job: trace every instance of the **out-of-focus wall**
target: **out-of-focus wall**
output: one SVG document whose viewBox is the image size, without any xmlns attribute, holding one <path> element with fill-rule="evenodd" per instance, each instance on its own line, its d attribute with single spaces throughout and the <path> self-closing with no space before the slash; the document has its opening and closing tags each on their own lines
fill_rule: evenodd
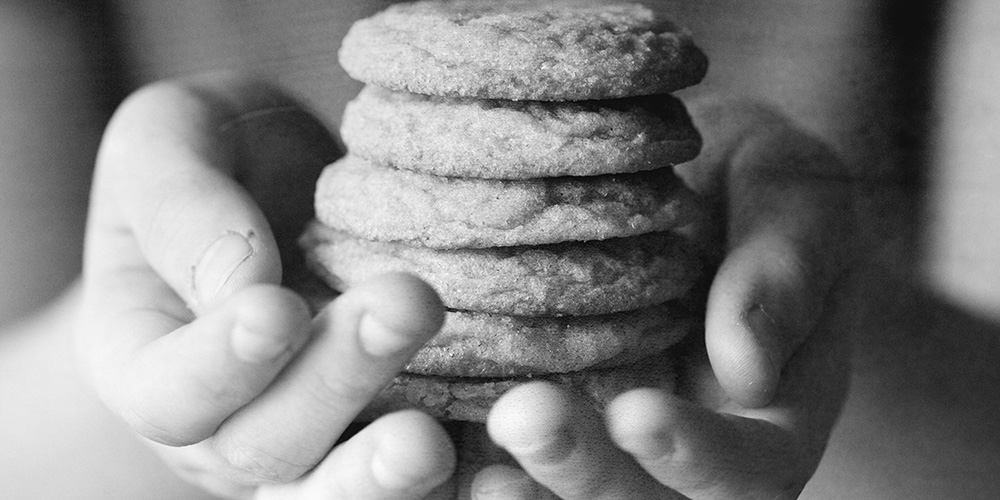
<svg viewBox="0 0 1000 500">
<path fill-rule="evenodd" d="M 711 65 L 706 81 L 685 93 L 705 93 L 742 96 L 766 100 L 783 110 L 805 127 L 828 139 L 855 170 L 868 176 L 887 173 L 896 168 L 893 135 L 897 133 L 893 115 L 898 107 L 898 94 L 894 92 L 893 52 L 887 51 L 879 20 L 879 2 L 861 1 L 772 0 L 763 2 L 737 2 L 716 0 L 686 1 L 673 0 L 653 3 L 661 9 L 670 12 L 693 31 L 695 38 L 710 56 Z"/>
<path fill-rule="evenodd" d="M 825 139 L 847 164 L 856 180 L 858 221 L 864 250 L 871 261 L 901 275 L 910 275 L 915 266 L 917 239 L 923 211 L 921 201 L 926 165 L 922 160 L 928 113 L 929 75 L 933 62 L 933 1 L 914 7 L 898 0 L 867 1 L 775 0 L 754 2 L 665 0 L 652 4 L 675 14 L 692 32 L 710 57 L 711 67 L 704 83 L 681 94 L 689 95 L 705 94 L 743 96 L 772 103 L 806 129 Z"/>
<path fill-rule="evenodd" d="M 952 4 L 946 25 L 948 36 L 938 82 L 940 87 L 937 103 L 938 124 L 935 136 L 936 151 L 930 181 L 927 229 L 924 239 L 926 250 L 925 270 L 929 284 L 946 296 L 986 317 L 1000 321 L 1000 3 L 993 0 L 969 0 Z"/>
<path fill-rule="evenodd" d="M 915 137 L 911 92 L 900 86 L 898 66 L 905 48 L 886 31 L 885 7 L 901 1 L 827 0 L 648 0 L 644 3 L 667 14 L 689 28 L 710 57 L 711 67 L 704 83 L 680 93 L 687 96 L 707 94 L 756 98 L 773 103 L 806 128 L 825 138 L 864 181 L 861 211 L 879 216 L 865 219 L 866 240 L 878 240 L 874 258 L 903 270 L 911 265 L 916 216 L 913 199 L 918 186 L 906 185 L 916 176 L 901 172 L 907 168 L 920 169 L 906 160 Z M 121 3 L 136 36 L 130 48 L 142 80 L 211 68 L 246 65 L 284 84 L 318 112 L 334 128 L 345 103 L 360 87 L 337 66 L 335 52 L 348 25 L 392 2 L 334 2 L 319 0 L 289 0 L 282 2 L 251 0 L 240 2 L 182 0 L 181 5 L 197 4 L 198 8 L 179 8 L 177 3 L 145 2 Z"/>
<path fill-rule="evenodd" d="M 103 102 L 95 101 L 97 81 L 90 70 L 92 58 L 86 51 L 93 46 L 86 38 L 77 15 L 57 2 L 0 2 L 0 326 L 20 317 L 54 297 L 79 273 L 85 208 L 96 145 L 106 116 Z"/>
<path fill-rule="evenodd" d="M 900 72 L 900 64 L 923 57 L 926 66 L 929 54 L 913 52 L 891 27 L 910 20 L 885 17 L 917 8 L 899 0 L 866 1 L 778 0 L 732 2 L 727 0 L 648 0 L 653 8 L 666 11 L 690 28 L 711 59 L 710 73 L 702 84 L 680 94 L 742 95 L 772 102 L 806 128 L 827 139 L 863 181 L 861 205 L 866 239 L 879 243 L 871 249 L 875 260 L 904 272 L 913 268 L 918 224 L 927 219 L 920 203 L 926 174 L 920 147 L 923 105 L 914 95 L 924 95 L 929 82 Z M 26 309 L 58 290 L 76 269 L 87 173 L 99 125 L 74 123 L 58 113 L 88 103 L 78 97 L 87 91 L 88 83 L 67 79 L 86 58 L 72 49 L 50 50 L 54 43 L 77 48 L 78 31 L 60 24 L 59 7 L 39 8 L 40 3 L 14 2 L 33 6 L 35 29 L 11 28 L 14 19 L 24 19 L 25 13 L 4 3 L 1 58 L 5 77 L 0 81 L 2 169 L 18 168 L 17 181 L 1 185 L 0 214 L 3 239 L 0 285 L 22 283 L 22 290 L 4 290 L 0 296 L 0 319 Z M 384 7 L 388 2 L 332 2 L 328 0 L 203 0 L 116 2 L 131 79 L 136 82 L 226 68 L 255 70 L 287 86 L 335 127 L 344 104 L 359 87 L 337 67 L 335 52 L 346 28 L 356 18 Z M 968 208 L 956 208 L 970 196 L 948 195 L 930 207 L 938 214 L 956 213 L 938 221 L 931 231 L 942 236 L 931 241 L 965 242 L 959 260 L 982 283 L 982 270 L 969 262 L 990 262 L 977 235 L 949 234 Z M 61 207 L 37 202 L 57 192 L 55 199 L 75 200 L 73 210 L 58 213 Z M 960 290 L 967 276 L 948 271 Z M 11 163 L 12 154 L 29 155 Z M 941 248 L 930 253 L 943 259 Z"/>
</svg>

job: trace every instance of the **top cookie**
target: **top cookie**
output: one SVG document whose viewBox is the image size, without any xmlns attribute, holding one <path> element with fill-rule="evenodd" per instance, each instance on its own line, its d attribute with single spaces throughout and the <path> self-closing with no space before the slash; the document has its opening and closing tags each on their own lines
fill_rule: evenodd
<svg viewBox="0 0 1000 500">
<path fill-rule="evenodd" d="M 682 102 L 669 94 L 607 100 L 552 102 L 440 97 L 393 91 L 367 85 L 344 110 L 341 137 L 350 152 L 380 165 L 437 175 L 497 179 L 522 179 L 564 176 L 588 176 L 642 171 L 671 166 L 693 159 L 700 151 L 702 141 Z"/>
<path fill-rule="evenodd" d="M 509 1 L 501 2 L 458 1 L 454 2 L 420 2 L 396 5 L 374 16 L 355 22 L 345 38 L 339 53 L 341 66 L 355 79 L 393 89 L 432 95 L 519 100 L 591 100 L 666 93 L 700 82 L 707 69 L 707 58 L 693 43 L 690 34 L 638 4 L 592 6 L 558 2 Z"/>
</svg>

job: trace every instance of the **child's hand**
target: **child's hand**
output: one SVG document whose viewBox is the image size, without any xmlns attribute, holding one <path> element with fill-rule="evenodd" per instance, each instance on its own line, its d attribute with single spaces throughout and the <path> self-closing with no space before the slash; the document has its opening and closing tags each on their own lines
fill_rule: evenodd
<svg viewBox="0 0 1000 500">
<path fill-rule="evenodd" d="M 625 393 L 610 405 L 604 419 L 558 387 L 540 383 L 520 387 L 505 395 L 493 409 L 487 426 L 492 437 L 515 457 L 527 473 L 500 466 L 487 469 L 476 478 L 477 500 L 547 498 L 527 475 L 567 500 L 682 498 L 678 493 L 695 499 L 796 498 L 816 467 L 844 400 L 849 377 L 845 320 L 829 297 L 853 257 L 851 186 L 844 168 L 823 145 L 768 110 L 751 106 L 694 106 L 692 111 L 707 140 L 705 151 L 684 173 L 697 188 L 714 187 L 723 194 L 727 253 L 711 287 L 706 318 L 706 343 L 681 380 L 697 404 L 650 389 Z"/>
<path fill-rule="evenodd" d="M 294 238 L 309 215 L 315 174 L 337 153 L 329 134 L 294 103 L 268 87 L 225 77 L 197 83 L 153 85 L 134 94 L 121 106 L 108 128 L 98 158 L 88 227 L 78 351 L 85 370 L 105 402 L 185 476 L 209 490 L 232 498 L 247 498 L 256 490 L 261 498 L 306 499 L 332 495 L 355 498 L 416 499 L 449 476 L 455 460 L 449 439 L 437 423 L 421 413 L 406 412 L 384 416 L 335 449 L 334 444 L 358 413 L 443 322 L 443 309 L 434 291 L 413 277 L 390 275 L 344 294 L 313 321 L 303 299 L 280 286 L 279 245 Z M 292 484 L 257 488 L 259 484 L 294 480 L 313 471 Z"/>
</svg>

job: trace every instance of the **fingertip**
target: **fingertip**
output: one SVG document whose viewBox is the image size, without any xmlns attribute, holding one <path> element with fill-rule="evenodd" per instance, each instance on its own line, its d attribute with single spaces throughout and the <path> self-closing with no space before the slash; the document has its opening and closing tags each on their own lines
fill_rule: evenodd
<svg viewBox="0 0 1000 500">
<path fill-rule="evenodd" d="M 608 432 L 615 444 L 632 455 L 647 460 L 656 460 L 673 453 L 674 449 L 672 426 L 677 417 L 678 410 L 671 397 L 662 391 L 655 389 L 643 388 L 627 392 L 612 400 L 605 411 Z"/>
<path fill-rule="evenodd" d="M 455 468 L 455 451 L 449 437 L 440 424 L 427 415 L 414 410 L 405 410 L 383 416 L 366 426 L 350 438 L 329 450 L 317 466 L 298 480 L 281 484 L 265 484 L 257 492 L 264 498 L 279 498 L 314 499 L 347 498 L 397 500 L 421 500 L 450 478 Z"/>
<path fill-rule="evenodd" d="M 714 498 L 773 497 L 773 486 L 793 476 L 798 463 L 790 433 L 768 421 L 719 413 L 672 395 L 645 390 L 629 392 L 612 402 L 607 413 L 609 433 L 616 445 L 633 457 L 646 472 L 660 483 L 690 498 Z M 762 497 L 760 492 L 771 492 Z"/>
<path fill-rule="evenodd" d="M 321 313 L 321 321 L 333 322 L 328 328 L 341 331 L 356 330 L 358 347 L 368 355 L 375 358 L 397 362 L 408 358 L 439 331 L 444 321 L 444 308 L 438 296 L 430 286 L 415 276 L 401 273 L 389 273 L 367 281 L 346 291 L 331 304 L 328 312 Z"/>
<path fill-rule="evenodd" d="M 491 438 L 499 445 L 505 448 L 532 477 L 559 498 L 576 499 L 599 498 L 677 498 L 643 471 L 636 461 L 610 439 L 600 414 L 582 398 L 553 384 L 536 382 L 517 387 L 500 398 L 487 420 L 487 429 Z"/>
<path fill-rule="evenodd" d="M 533 382 L 520 385 L 508 391 L 495 403 L 487 418 L 486 427 L 491 439 L 519 459 L 527 458 L 533 461 L 557 462 L 572 450 L 574 444 L 570 424 L 574 414 L 572 398 L 564 391 L 553 384 L 545 382 Z"/>
<path fill-rule="evenodd" d="M 291 326 L 302 327 L 308 325 L 311 319 L 309 307 L 303 298 L 290 290 L 274 285 L 258 285 L 242 291 L 232 299 L 237 302 L 237 320 L 243 324 L 250 325 L 266 330 L 273 330 L 287 329 Z"/>
<path fill-rule="evenodd" d="M 250 363 L 263 363 L 285 358 L 302 348 L 310 333 L 310 312 L 305 300 L 289 290 L 273 285 L 258 285 L 240 292 L 232 298 L 237 304 L 236 318 L 231 339 L 231 347 L 235 356 L 242 361 Z"/>
<path fill-rule="evenodd" d="M 438 295 L 430 285 L 412 274 L 404 273 L 388 273 L 372 279 L 349 290 L 345 295 L 349 294 L 356 300 L 360 301 L 367 314 L 388 328 L 406 335 L 426 340 L 435 335 L 444 323 L 445 309 Z"/>
<path fill-rule="evenodd" d="M 427 284 L 413 275 L 401 273 L 388 273 L 372 279 L 349 289 L 332 303 L 328 314 L 321 314 L 321 321 L 332 321 L 337 324 L 329 326 L 334 329 L 357 330 L 358 347 L 372 357 L 396 361 L 409 356 L 438 332 L 443 324 L 445 313 L 444 308 L 436 292 Z"/>
<path fill-rule="evenodd" d="M 371 474 L 377 485 L 387 490 L 407 491 L 417 489 L 428 491 L 445 482 L 454 473 L 456 465 L 454 446 L 445 430 L 430 416 L 415 410 L 405 410 L 384 416 L 372 424 L 372 428 L 368 432 L 377 433 L 375 449 L 371 459 Z"/>
<path fill-rule="evenodd" d="M 810 332 L 801 309 L 804 302 L 809 306 L 812 299 L 804 285 L 803 268 L 790 243 L 775 235 L 760 235 L 732 250 L 717 273 L 709 295 L 706 318 L 706 350 L 720 385 L 731 399 L 745 407 L 762 407 L 774 398 L 783 368 L 788 358 Z"/>
</svg>

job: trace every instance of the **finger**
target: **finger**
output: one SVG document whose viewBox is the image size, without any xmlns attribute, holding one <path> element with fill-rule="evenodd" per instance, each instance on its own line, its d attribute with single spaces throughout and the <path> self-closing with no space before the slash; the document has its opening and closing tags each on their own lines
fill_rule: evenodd
<svg viewBox="0 0 1000 500">
<path fill-rule="evenodd" d="M 505 465 L 492 465 L 483 469 L 476 474 L 471 486 L 471 500 L 558 500 L 553 493 L 538 483 L 522 469 Z"/>
<path fill-rule="evenodd" d="M 161 83 L 143 89 L 129 97 L 116 112 L 107 129 L 98 157 L 92 212 L 89 265 L 99 269 L 122 265 L 123 255 L 102 251 L 109 245 L 102 240 L 123 236 L 133 238 L 140 256 L 128 256 L 131 262 L 147 262 L 192 309 L 202 310 L 248 283 L 278 283 L 281 276 L 279 253 L 267 219 L 252 197 L 233 178 L 256 179 L 247 173 L 270 169 L 275 155 L 247 145 L 268 144 L 267 151 L 274 150 L 276 142 L 290 142 L 303 133 L 315 140 L 315 130 L 277 125 L 284 121 L 303 121 L 305 114 L 279 92 L 266 86 L 235 80 L 218 79 L 199 83 Z M 284 119 L 268 121 L 268 128 L 280 131 L 282 136 L 270 140 L 261 127 L 251 127 L 247 116 L 269 116 L 277 114 Z M 305 164 L 285 173 L 285 178 L 299 178 L 294 172 L 311 169 Z M 299 206 L 298 201 L 284 203 Z M 287 190 L 273 189 L 287 195 Z"/>
<path fill-rule="evenodd" d="M 743 405 L 754 407 L 765 405 L 773 398 L 786 362 L 813 330 L 827 295 L 827 284 L 807 260 L 801 247 L 773 232 L 766 232 L 747 241 L 731 251 L 722 264 L 713 282 L 707 303 L 706 322 L 706 345 L 710 360 L 721 385 L 730 398 Z"/>
<path fill-rule="evenodd" d="M 677 172 L 701 192 L 723 198 L 719 208 L 726 221 L 725 237 L 728 254 L 713 288 L 706 319 L 712 361 L 729 396 L 746 405 L 761 406 L 770 400 L 785 362 L 811 330 L 815 315 L 835 276 L 848 265 L 855 238 L 850 237 L 853 215 L 851 178 L 849 170 L 828 147 L 770 107 L 742 100 L 724 102 L 713 99 L 688 102 L 693 118 L 705 133 L 704 153 Z"/>
<path fill-rule="evenodd" d="M 552 384 L 537 382 L 516 387 L 500 398 L 488 416 L 487 427 L 490 437 L 513 456 L 525 471 L 563 500 L 646 499 L 682 498 L 654 480 L 626 453 L 620 449 L 609 439 L 600 415 L 583 401 Z"/>
<path fill-rule="evenodd" d="M 812 336 L 792 358 L 772 403 L 766 408 L 751 409 L 730 403 L 718 413 L 699 405 L 655 390 L 641 389 L 629 392 L 612 401 L 606 411 L 608 431 L 616 444 L 634 456 L 648 473 L 662 483 L 692 498 L 796 498 L 817 465 L 846 393 L 848 383 L 847 348 L 843 333 L 835 333 L 845 325 L 826 315 L 824 319 L 831 327 Z"/>
<path fill-rule="evenodd" d="M 147 343 L 134 345 L 133 351 L 118 352 L 118 359 L 104 359 L 102 363 L 111 400 L 120 413 L 140 435 L 158 442 L 175 446 L 191 444 L 208 438 L 225 418 L 263 391 L 307 339 L 310 314 L 303 300 L 289 291 L 268 285 L 259 285 L 239 292 L 204 316 L 186 325 L 140 307 L 121 312 L 110 322 L 112 330 L 145 329 L 151 339 L 158 334 L 148 326 L 153 324 L 162 329 L 159 336 Z"/>
<path fill-rule="evenodd" d="M 792 481 L 801 480 L 799 451 L 790 433 L 766 421 L 716 413 L 653 389 L 643 389 L 620 396 L 608 409 L 609 431 L 617 444 L 632 455 L 653 477 L 688 497 L 701 499 L 742 498 L 757 498 L 756 493 L 770 491 L 773 482 L 788 483 L 791 489 L 802 486 Z"/>
<path fill-rule="evenodd" d="M 219 452 L 250 477 L 272 480 L 292 480 L 319 462 L 347 426 L 369 402 L 405 365 L 420 346 L 435 334 L 443 322 L 444 310 L 434 290 L 411 275 L 389 274 L 351 289 L 338 298 L 314 320 L 314 338 L 307 349 L 285 370 L 268 391 L 233 415 L 212 438 Z"/>
<path fill-rule="evenodd" d="M 429 416 L 413 409 L 383 416 L 334 449 L 315 470 L 297 481 L 280 485 L 263 485 L 258 491 L 255 500 L 320 500 L 352 498 L 370 500 L 420 500 L 450 477 L 455 467 L 455 452 L 446 432 Z"/>
</svg>

